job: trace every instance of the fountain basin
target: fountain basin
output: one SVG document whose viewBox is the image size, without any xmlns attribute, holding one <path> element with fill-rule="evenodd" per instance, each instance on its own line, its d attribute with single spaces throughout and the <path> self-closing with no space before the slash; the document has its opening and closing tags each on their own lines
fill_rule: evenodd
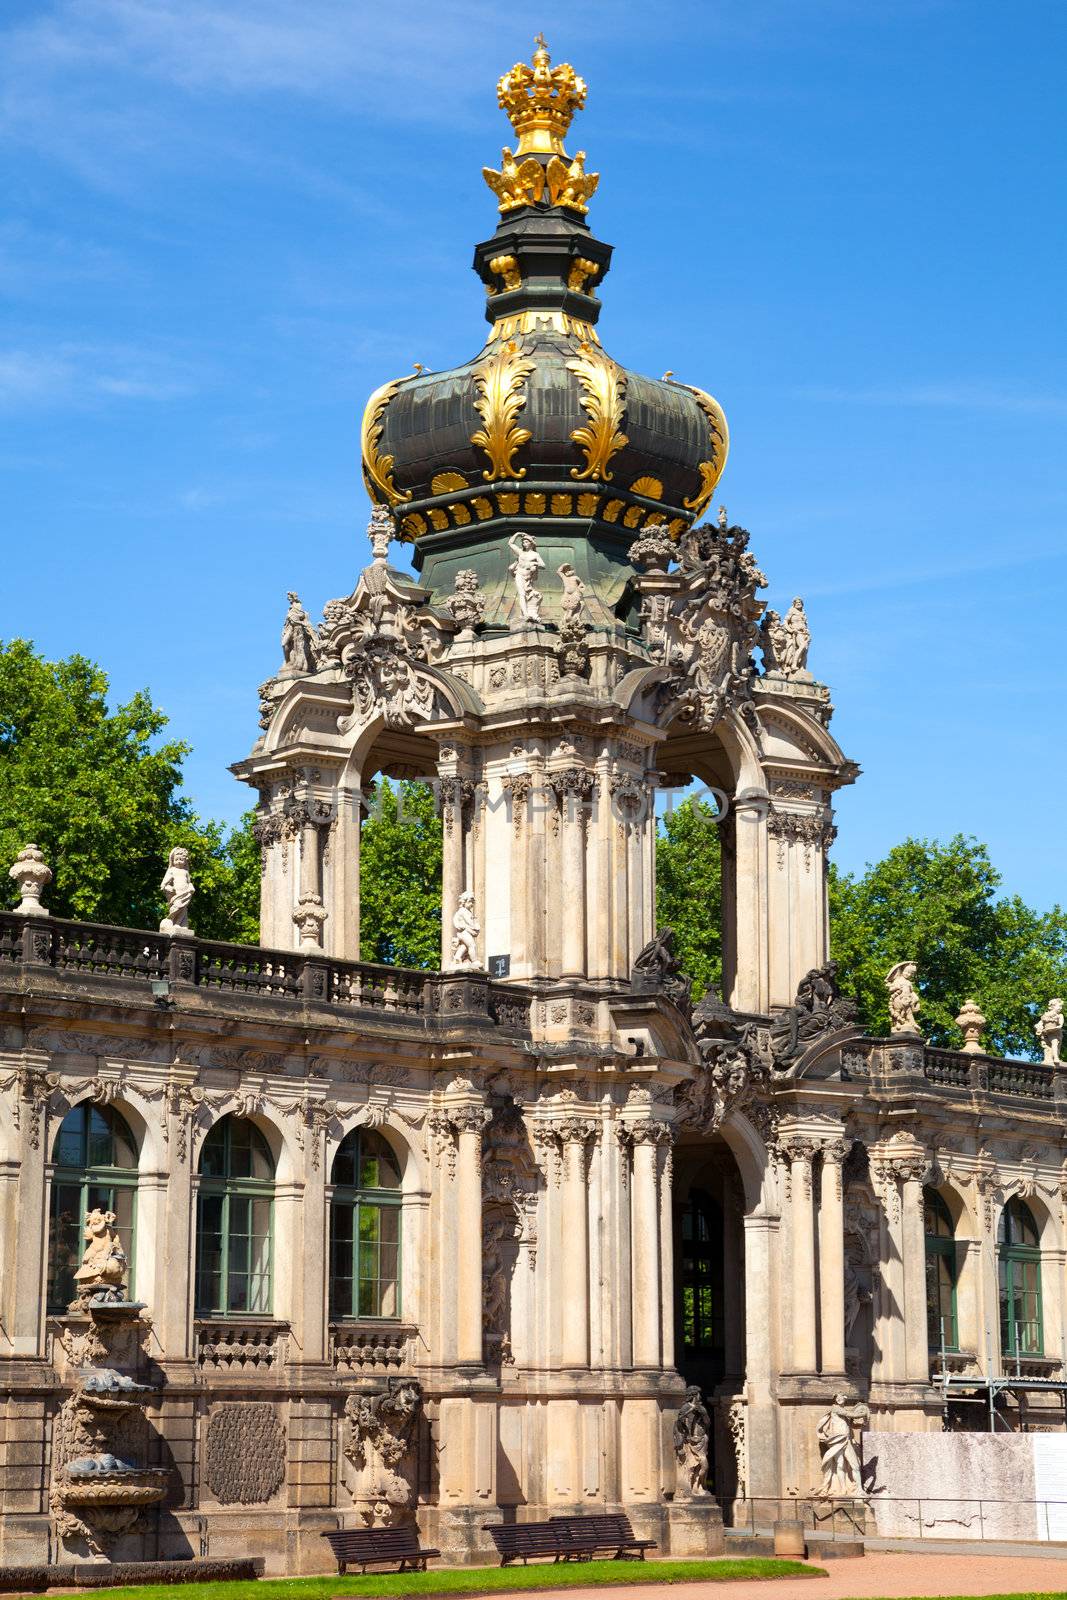
<svg viewBox="0 0 1067 1600">
<path fill-rule="evenodd" d="M 69 1465 L 55 1486 L 55 1497 L 66 1507 L 117 1508 L 139 1508 L 160 1504 L 166 1492 L 169 1474 L 164 1468 L 135 1468 L 119 1463 L 119 1469 L 75 1471 L 83 1463 L 77 1462 Z"/>
</svg>

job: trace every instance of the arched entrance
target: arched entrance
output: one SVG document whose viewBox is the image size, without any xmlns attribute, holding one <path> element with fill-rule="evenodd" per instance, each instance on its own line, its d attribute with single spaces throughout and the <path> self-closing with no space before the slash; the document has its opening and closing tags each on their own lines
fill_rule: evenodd
<svg viewBox="0 0 1067 1600">
<path fill-rule="evenodd" d="M 728 1144 L 721 1136 L 703 1137 L 683 1134 L 674 1152 L 673 1207 L 675 1279 L 675 1366 L 687 1385 L 698 1385 L 713 1422 L 709 1485 L 718 1496 L 732 1499 L 739 1491 L 740 1466 L 735 1447 L 737 1433 L 732 1414 L 744 1390 L 746 1334 L 745 1327 L 744 1194 L 740 1171 Z"/>
</svg>

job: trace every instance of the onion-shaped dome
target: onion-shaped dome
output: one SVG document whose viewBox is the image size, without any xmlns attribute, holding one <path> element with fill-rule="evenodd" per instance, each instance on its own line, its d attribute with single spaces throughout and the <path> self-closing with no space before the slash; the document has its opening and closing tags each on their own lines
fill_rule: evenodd
<svg viewBox="0 0 1067 1600">
<path fill-rule="evenodd" d="M 474 265 L 487 290 L 488 340 L 476 357 L 446 372 L 418 372 L 382 385 L 367 402 L 362 429 L 363 472 L 371 499 L 390 508 L 402 535 L 416 541 L 418 563 L 492 544 L 499 548 L 518 525 L 573 551 L 581 540 L 592 541 L 613 565 L 623 561 L 637 530 L 649 522 L 666 523 L 676 538 L 705 510 L 725 463 L 729 436 L 723 411 L 708 393 L 669 378 L 653 380 L 618 365 L 602 348 L 597 333 L 599 289 L 610 264 L 611 247 L 594 238 L 584 217 L 599 176 L 585 171 L 585 152 L 568 159 L 561 144 L 574 111 L 585 101 L 585 86 L 568 65 L 553 67 L 541 40 L 530 67 L 520 63 L 500 80 L 499 97 L 520 138 L 515 154 L 505 146 L 500 170 L 483 172 L 500 203 L 501 219 L 494 236 L 476 247 Z"/>
</svg>

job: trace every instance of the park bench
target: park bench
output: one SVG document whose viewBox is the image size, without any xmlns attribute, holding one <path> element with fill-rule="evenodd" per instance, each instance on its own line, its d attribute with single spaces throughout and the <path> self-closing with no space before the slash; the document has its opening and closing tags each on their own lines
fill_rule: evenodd
<svg viewBox="0 0 1067 1600">
<path fill-rule="evenodd" d="M 549 1522 L 561 1529 L 568 1549 L 576 1555 L 591 1555 L 602 1551 L 610 1553 L 612 1559 L 644 1559 L 646 1550 L 656 1550 L 656 1541 L 649 1539 L 638 1539 L 635 1535 L 628 1517 L 625 1513 L 590 1514 L 552 1517 Z"/>
<path fill-rule="evenodd" d="M 484 1524 L 492 1537 L 503 1567 L 518 1559 L 527 1565 L 530 1557 L 550 1557 L 555 1561 L 567 1558 L 562 1533 L 550 1522 L 503 1523 Z"/>
<path fill-rule="evenodd" d="M 439 1549 L 420 1549 L 418 1529 L 414 1525 L 371 1529 L 343 1529 L 322 1532 L 338 1563 L 339 1573 L 345 1573 L 349 1565 L 359 1567 L 364 1574 L 370 1565 L 397 1564 L 397 1571 L 425 1570 L 428 1558 L 440 1556 Z"/>
</svg>

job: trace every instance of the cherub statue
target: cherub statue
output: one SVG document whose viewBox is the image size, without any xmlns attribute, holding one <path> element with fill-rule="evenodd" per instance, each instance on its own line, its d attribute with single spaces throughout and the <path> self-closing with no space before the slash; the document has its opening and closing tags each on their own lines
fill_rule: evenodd
<svg viewBox="0 0 1067 1600">
<path fill-rule="evenodd" d="M 306 611 L 295 592 L 290 591 L 287 596 L 289 604 L 281 636 L 284 664 L 293 674 L 309 674 L 315 672 L 317 667 L 317 637 Z"/>
<path fill-rule="evenodd" d="M 167 935 L 192 936 L 188 922 L 188 910 L 195 891 L 189 871 L 190 857 L 185 847 L 176 846 L 169 854 L 167 871 L 160 886 L 167 902 L 167 914 L 160 924 L 160 932 Z"/>
<path fill-rule="evenodd" d="M 1064 1002 L 1060 999 L 1052 999 L 1034 1027 L 1034 1031 L 1043 1052 L 1043 1063 L 1048 1064 L 1056 1064 L 1060 1062 L 1062 1041 L 1064 1026 Z"/>
<path fill-rule="evenodd" d="M 863 1404 L 848 1404 L 846 1394 L 837 1394 L 828 1412 L 820 1419 L 816 1430 L 820 1448 L 823 1479 L 818 1492 L 821 1496 L 857 1498 L 863 1495 L 858 1433 L 870 1420 L 869 1408 Z"/>
<path fill-rule="evenodd" d="M 890 1031 L 894 1034 L 902 1033 L 919 1034 L 918 1013 L 920 1009 L 920 998 L 913 981 L 918 973 L 915 962 L 906 961 L 895 964 L 890 970 L 886 978 L 890 1019 Z"/>
<path fill-rule="evenodd" d="M 517 558 L 509 566 L 509 572 L 513 575 L 518 599 L 520 614 L 524 622 L 541 623 L 542 596 L 536 586 L 538 575 L 545 567 L 545 562 L 538 552 L 535 540 L 528 534 L 518 531 L 509 541 L 509 548 Z"/>
<path fill-rule="evenodd" d="M 673 1432 L 673 1444 L 679 1467 L 687 1480 L 690 1494 L 700 1496 L 709 1494 L 706 1483 L 710 1437 L 710 1420 L 699 1386 L 687 1386 L 684 1400 L 679 1410 Z"/>
<path fill-rule="evenodd" d="M 452 969 L 473 969 L 479 967 L 477 940 L 481 930 L 475 915 L 475 901 L 472 891 L 465 891 L 460 894 L 456 911 L 453 916 Z"/>
<path fill-rule="evenodd" d="M 87 1247 L 74 1278 L 83 1297 L 88 1298 L 97 1292 L 123 1290 L 127 1266 L 127 1257 L 114 1227 L 117 1215 L 113 1212 L 94 1208 L 87 1213 L 83 1230 Z"/>
</svg>

